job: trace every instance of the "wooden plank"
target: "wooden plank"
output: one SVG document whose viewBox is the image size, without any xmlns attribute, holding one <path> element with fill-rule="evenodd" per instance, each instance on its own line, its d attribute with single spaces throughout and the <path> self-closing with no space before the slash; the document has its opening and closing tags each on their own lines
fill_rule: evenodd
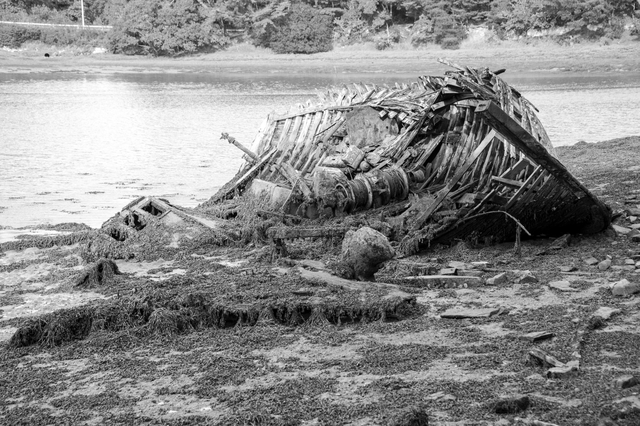
<svg viewBox="0 0 640 426">
<path fill-rule="evenodd" d="M 492 130 L 485 138 L 463 165 L 459 168 L 457 172 L 440 192 L 436 199 L 424 212 L 417 217 L 413 224 L 412 229 L 416 230 L 422 226 L 429 217 L 440 205 L 445 198 L 451 191 L 465 173 L 478 157 L 492 142 L 496 136 L 496 132 Z"/>
<path fill-rule="evenodd" d="M 566 169 L 559 160 L 554 157 L 528 132 L 493 102 L 489 101 L 483 101 L 476 110 L 476 113 L 481 115 L 501 134 L 515 146 L 535 162 L 545 168 L 555 179 L 569 188 L 577 199 L 581 199 L 587 197 L 593 205 L 598 207 L 604 228 L 608 226 L 611 220 L 611 213 L 604 203 L 598 199 L 572 175 Z"/>
<path fill-rule="evenodd" d="M 504 185 L 512 187 L 518 189 L 522 187 L 523 183 L 519 181 L 504 178 L 496 176 L 492 176 L 491 179 L 493 182 L 497 182 Z"/>
<path fill-rule="evenodd" d="M 505 208 L 508 210 L 510 208 L 519 201 L 519 199 L 527 189 L 529 185 L 534 179 L 538 179 L 537 174 L 542 172 L 542 167 L 538 166 L 525 181 L 521 187 L 511 198 L 507 204 Z M 532 189 L 533 187 L 536 185 L 532 185 Z"/>
<path fill-rule="evenodd" d="M 298 184 L 304 196 L 308 198 L 312 196 L 312 192 L 298 171 L 293 168 L 290 164 L 286 162 L 278 166 L 278 170 L 291 184 L 294 189 Z"/>
<path fill-rule="evenodd" d="M 510 168 L 500 175 L 501 178 L 513 179 L 523 170 L 527 167 L 531 165 L 530 161 L 523 157 L 518 161 Z"/>
<path fill-rule="evenodd" d="M 276 150 L 274 148 L 261 158 L 259 162 L 252 167 L 232 185 L 228 188 L 223 188 L 225 192 L 219 192 L 214 195 L 214 201 L 225 199 L 228 195 L 232 193 L 243 184 L 245 183 L 259 171 L 271 158 L 275 154 Z"/>
</svg>

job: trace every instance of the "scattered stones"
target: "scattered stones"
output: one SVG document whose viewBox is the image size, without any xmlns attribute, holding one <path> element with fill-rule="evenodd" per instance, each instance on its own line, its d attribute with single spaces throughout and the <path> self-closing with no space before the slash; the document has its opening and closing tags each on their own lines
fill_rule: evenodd
<svg viewBox="0 0 640 426">
<path fill-rule="evenodd" d="M 640 242 L 640 234 L 636 234 L 631 237 L 631 241 L 634 242 Z"/>
<path fill-rule="evenodd" d="M 623 235 L 627 235 L 632 230 L 629 228 L 624 227 L 617 225 L 612 225 L 612 228 L 619 234 Z"/>
<path fill-rule="evenodd" d="M 541 332 L 534 332 L 526 334 L 520 337 L 523 338 L 521 339 L 527 340 L 533 343 L 553 338 L 555 335 L 554 333 L 543 331 L 539 331 Z"/>
<path fill-rule="evenodd" d="M 612 294 L 615 296 L 628 296 L 640 292 L 640 286 L 636 283 L 630 283 L 627 279 L 623 279 L 610 285 Z"/>
<path fill-rule="evenodd" d="M 615 387 L 618 389 L 625 389 L 630 388 L 636 386 L 640 383 L 640 379 L 637 377 L 630 375 L 626 375 L 620 377 L 615 380 Z"/>
<path fill-rule="evenodd" d="M 610 268 L 612 263 L 610 259 L 606 259 L 598 263 L 598 269 L 602 271 L 604 271 Z"/>
<path fill-rule="evenodd" d="M 547 254 L 552 251 L 555 251 L 563 249 L 567 247 L 571 244 L 571 234 L 565 234 L 555 240 L 548 246 L 542 250 L 536 253 L 536 255 L 542 255 Z"/>
<path fill-rule="evenodd" d="M 439 271 L 440 276 L 441 275 L 456 275 L 456 268 L 444 268 Z"/>
<path fill-rule="evenodd" d="M 635 267 L 636 262 L 632 259 L 625 259 L 625 265 L 631 265 Z"/>
<path fill-rule="evenodd" d="M 507 273 L 503 272 L 491 278 L 487 279 L 486 284 L 489 285 L 499 285 L 506 284 L 508 281 Z"/>
<path fill-rule="evenodd" d="M 394 257 L 395 252 L 388 240 L 383 234 L 368 227 L 363 227 L 355 231 L 348 231 L 345 236 L 342 245 L 342 259 L 345 264 L 353 269 L 356 278 L 365 281 L 374 279 L 374 273 L 378 271 L 384 262 Z"/>
<path fill-rule="evenodd" d="M 559 269 L 562 272 L 566 273 L 575 271 L 578 269 L 574 266 L 560 266 Z"/>
<path fill-rule="evenodd" d="M 546 367 L 550 366 L 553 367 L 561 367 L 565 366 L 565 364 L 546 352 L 540 349 L 533 349 L 529 352 L 529 356 L 539 365 Z"/>
<path fill-rule="evenodd" d="M 523 271 L 522 276 L 518 277 L 517 282 L 521 284 L 525 284 L 536 283 L 539 281 L 530 271 Z"/>
<path fill-rule="evenodd" d="M 520 397 L 508 398 L 500 400 L 495 403 L 493 407 L 493 411 L 498 414 L 515 414 L 525 410 L 530 406 L 530 400 L 528 396 L 522 396 Z"/>
<path fill-rule="evenodd" d="M 629 222 L 633 223 L 639 218 L 636 216 L 629 216 L 628 218 Z"/>
<path fill-rule="evenodd" d="M 452 319 L 480 318 L 488 318 L 499 313 L 501 309 L 497 308 L 490 308 L 472 309 L 454 308 L 448 310 L 441 314 L 441 318 Z"/>
<path fill-rule="evenodd" d="M 558 367 L 554 367 L 548 370 L 546 374 L 548 378 L 552 378 L 559 379 L 566 377 L 572 374 L 576 371 L 578 371 L 578 366 L 570 363 L 563 366 Z"/>
<path fill-rule="evenodd" d="M 584 261 L 587 265 L 592 266 L 598 264 L 599 262 L 596 258 L 592 257 L 588 257 L 590 258 L 585 258 Z"/>
<path fill-rule="evenodd" d="M 571 287 L 571 283 L 569 281 L 563 280 L 561 281 L 554 281 L 549 283 L 548 285 L 552 288 L 565 292 L 575 292 L 579 291 L 578 289 Z"/>
<path fill-rule="evenodd" d="M 636 224 L 631 225 L 632 230 L 633 229 L 637 229 L 636 230 L 640 229 L 640 223 Z"/>
</svg>

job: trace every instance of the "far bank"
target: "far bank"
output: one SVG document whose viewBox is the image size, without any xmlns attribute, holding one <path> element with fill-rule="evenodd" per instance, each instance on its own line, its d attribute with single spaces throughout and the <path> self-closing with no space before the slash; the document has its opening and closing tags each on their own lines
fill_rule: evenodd
<svg viewBox="0 0 640 426">
<path fill-rule="evenodd" d="M 179 73 L 310 74 L 370 74 L 382 73 L 419 74 L 440 73 L 446 71 L 446 66 L 437 63 L 437 58 L 442 57 L 469 66 L 496 69 L 506 68 L 509 72 L 526 73 L 640 73 L 640 42 L 615 43 L 607 45 L 585 43 L 563 46 L 549 42 L 524 43 L 520 42 L 504 42 L 493 44 L 465 42 L 459 50 L 445 50 L 436 45 L 418 49 L 400 45 L 384 51 L 376 50 L 372 43 L 340 47 L 329 52 L 306 55 L 280 54 L 245 44 L 233 46 L 221 52 L 172 58 L 156 58 L 148 56 L 131 56 L 102 53 L 79 56 L 75 50 L 38 45 L 19 50 L 0 49 L 0 73 L 56 72 L 87 73 Z"/>
</svg>

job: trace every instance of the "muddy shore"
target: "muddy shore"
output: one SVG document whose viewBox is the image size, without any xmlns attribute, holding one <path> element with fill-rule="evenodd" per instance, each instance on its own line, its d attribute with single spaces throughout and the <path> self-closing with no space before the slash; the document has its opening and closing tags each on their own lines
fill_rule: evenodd
<svg viewBox="0 0 640 426">
<path fill-rule="evenodd" d="M 111 275 L 92 285 L 83 284 L 89 266 L 82 243 L 68 239 L 64 245 L 46 245 L 32 228 L 27 237 L 0 246 L 0 424 L 127 424 L 394 425 L 417 424 L 428 416 L 430 425 L 508 425 L 513 424 L 640 425 L 640 386 L 622 387 L 620 378 L 640 375 L 637 353 L 640 345 L 640 296 L 613 296 L 610 285 L 624 279 L 640 285 L 640 244 L 619 231 L 590 236 L 573 235 L 569 246 L 548 251 L 553 239 L 524 241 L 521 258 L 515 255 L 512 243 L 475 247 L 463 242 L 452 247 L 435 247 L 420 255 L 391 261 L 376 275 L 377 284 L 341 280 L 331 275 L 329 266 L 339 253 L 339 242 L 323 241 L 291 243 L 288 257 L 273 260 L 270 245 L 253 243 L 244 247 L 226 247 L 208 243 L 157 260 L 117 259 L 118 275 Z M 558 149 L 559 158 L 580 181 L 613 209 L 616 226 L 631 230 L 640 222 L 633 209 L 640 209 L 639 136 L 591 144 L 582 143 Z M 406 279 L 426 269 L 443 269 L 453 262 L 464 263 L 475 279 L 452 284 Z M 557 373 L 530 353 L 549 353 L 565 367 L 577 360 L 579 368 Z M 59 237 L 90 232 L 79 224 L 43 228 Z M 480 317 L 448 320 L 447 311 L 470 310 Z M 532 333 L 549 332 L 552 338 L 536 341 Z M 491 285 L 486 281 L 504 272 L 506 278 Z M 611 257 L 607 267 L 589 263 Z M 20 231 L 3 228 L 4 234 Z"/>
<path fill-rule="evenodd" d="M 562 46 L 553 43 L 535 42 L 528 44 L 517 42 L 502 42 L 498 44 L 466 43 L 458 50 L 442 50 L 438 46 L 421 49 L 411 49 L 401 48 L 379 51 L 368 45 L 339 47 L 330 52 L 310 55 L 277 55 L 265 50 L 246 45 L 234 46 L 225 51 L 173 59 L 101 54 L 82 56 L 73 56 L 73 52 L 62 48 L 40 47 L 22 51 L 0 50 L 0 73 L 58 72 L 88 73 L 239 73 L 293 74 L 304 73 L 326 74 L 341 73 L 357 74 L 380 73 L 418 74 L 440 73 L 447 68 L 435 62 L 438 57 L 445 57 L 456 62 L 475 67 L 482 66 L 494 69 L 505 68 L 511 73 L 543 72 L 554 73 L 590 73 L 613 72 L 636 73 L 640 70 L 640 43 L 635 40 L 607 45 L 590 43 Z M 44 52 L 53 54 L 48 58 L 44 57 Z"/>
</svg>

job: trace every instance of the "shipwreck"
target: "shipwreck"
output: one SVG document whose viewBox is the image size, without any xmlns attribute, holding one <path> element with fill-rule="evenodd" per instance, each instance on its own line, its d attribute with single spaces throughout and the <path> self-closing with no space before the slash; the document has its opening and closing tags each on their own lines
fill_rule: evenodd
<svg viewBox="0 0 640 426">
<path fill-rule="evenodd" d="M 499 77 L 503 70 L 475 69 L 440 60 L 454 69 L 441 76 L 422 76 L 415 83 L 384 87 L 358 83 L 325 92 L 317 101 L 297 106 L 284 115 L 270 114 L 248 148 L 226 133 L 221 136 L 245 152 L 239 172 L 210 199 L 194 209 L 184 209 L 154 197 L 140 197 L 103 225 L 105 244 L 93 244 L 95 254 L 139 257 L 140 247 L 159 245 L 150 241 L 164 234 L 164 245 L 179 250 L 205 241 L 247 243 L 244 233 L 273 243 L 277 253 L 286 254 L 286 241 L 301 238 L 340 238 L 350 230 L 366 224 L 384 233 L 405 254 L 413 254 L 435 243 L 450 244 L 464 240 L 476 244 L 489 244 L 526 237 L 597 233 L 606 229 L 611 223 L 611 209 L 592 194 L 561 164 L 532 104 L 522 94 Z"/>
<path fill-rule="evenodd" d="M 504 70 L 475 69 L 440 60 L 454 69 L 443 76 L 422 76 L 414 83 L 385 87 L 363 84 L 355 84 L 323 93 L 317 102 L 299 106 L 283 115 L 269 115 L 248 149 L 227 134 L 222 136 L 243 150 L 245 162 L 237 175 L 205 204 L 232 203 L 240 197 L 256 196 L 269 201 L 270 210 L 286 216 L 308 219 L 297 226 L 277 226 L 268 231 L 275 240 L 334 235 L 345 231 L 333 225 L 324 228 L 313 222 L 360 213 L 375 214 L 395 229 L 394 236 L 410 249 L 422 248 L 434 242 L 449 243 L 456 240 L 501 241 L 518 238 L 520 228 L 531 236 L 600 232 L 610 226 L 611 210 L 570 174 L 557 158 L 548 136 L 535 113 L 536 109 L 522 94 L 499 77 Z"/>
</svg>

